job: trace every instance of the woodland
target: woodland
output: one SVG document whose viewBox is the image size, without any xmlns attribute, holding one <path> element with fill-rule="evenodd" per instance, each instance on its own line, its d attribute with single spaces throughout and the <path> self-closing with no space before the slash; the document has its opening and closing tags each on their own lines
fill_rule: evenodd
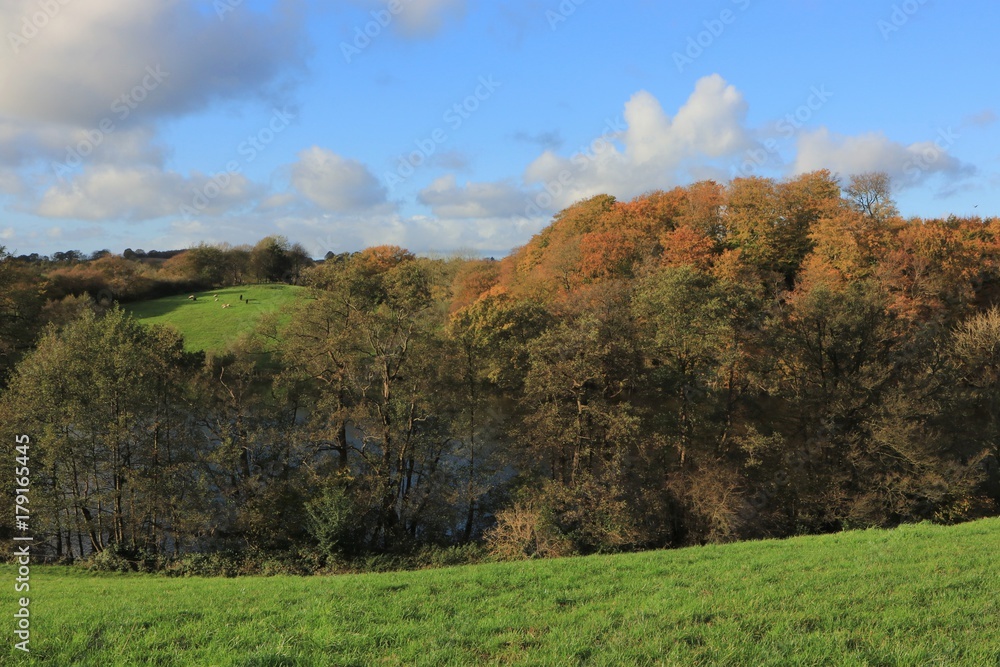
<svg viewBox="0 0 1000 667">
<path fill-rule="evenodd" d="M 618 552 L 819 533 L 914 522 L 956 523 L 999 514 L 1000 485 L 1000 218 L 904 219 L 896 208 L 888 175 L 868 172 L 844 179 L 822 170 L 782 180 L 748 177 L 722 184 L 706 181 L 621 201 L 605 194 L 581 201 L 556 214 L 549 225 L 505 258 L 420 256 L 385 245 L 313 260 L 300 245 L 271 236 L 253 246 L 203 245 L 180 251 L 10 256 L 0 259 L 0 458 L 14 466 L 17 435 L 30 435 L 31 521 L 38 551 L 54 562 L 85 562 L 112 569 L 191 570 L 212 561 L 242 571 L 299 571 Z M 304 286 L 292 311 L 262 318 L 253 335 L 235 337 L 225 350 L 189 351 L 176 328 L 143 325 L 127 313 L 130 302 L 253 282 Z M 0 545 L 14 534 L 14 476 L 4 473 Z"/>
</svg>

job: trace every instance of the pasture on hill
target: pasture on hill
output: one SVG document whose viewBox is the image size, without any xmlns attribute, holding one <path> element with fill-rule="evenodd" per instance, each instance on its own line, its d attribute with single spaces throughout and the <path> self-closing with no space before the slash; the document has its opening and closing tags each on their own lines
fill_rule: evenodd
<svg viewBox="0 0 1000 667">
<path fill-rule="evenodd" d="M 218 351 L 224 349 L 241 335 L 252 331 L 264 314 L 276 312 L 307 294 L 305 288 L 281 284 L 262 284 L 226 288 L 194 293 L 196 300 L 191 300 L 187 294 L 167 297 L 129 304 L 125 307 L 136 319 L 146 324 L 160 324 L 175 327 L 184 337 L 187 351 Z M 228 303 L 230 308 L 223 308 Z"/>
<path fill-rule="evenodd" d="M 655 552 L 481 565 L 400 573 L 294 578 L 180 579 L 146 575 L 92 575 L 73 567 L 34 567 L 31 574 L 31 655 L 14 650 L 9 639 L 6 665 L 214 665 L 219 666 L 282 665 L 684 665 L 995 666 L 1000 664 L 1000 577 L 997 568 L 1000 518 L 954 526 L 908 525 L 891 531 L 871 530 Z M 14 610 L 13 586 L 6 586 L 4 609 Z M 3 565 L 0 572 L 13 582 L 15 568 Z"/>
</svg>

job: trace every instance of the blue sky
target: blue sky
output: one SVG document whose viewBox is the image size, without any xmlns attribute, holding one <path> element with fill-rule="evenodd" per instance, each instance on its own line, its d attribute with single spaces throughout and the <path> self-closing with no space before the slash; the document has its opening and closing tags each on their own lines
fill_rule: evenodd
<svg viewBox="0 0 1000 667">
<path fill-rule="evenodd" d="M 582 0 L 271 0 L 4 0 L 0 19 L 0 244 L 17 253 L 78 249 L 179 248 L 202 241 L 244 243 L 278 232 L 317 256 L 391 242 L 419 252 L 506 254 L 548 223 L 553 213 L 583 197 L 605 192 L 623 198 L 708 178 L 724 182 L 743 174 L 782 177 L 825 167 L 842 176 L 877 169 L 891 173 L 903 215 L 997 215 L 1000 211 L 1000 94 L 991 71 L 1000 60 L 1000 5 L 982 2 L 819 0 L 718 0 L 696 3 Z"/>
</svg>

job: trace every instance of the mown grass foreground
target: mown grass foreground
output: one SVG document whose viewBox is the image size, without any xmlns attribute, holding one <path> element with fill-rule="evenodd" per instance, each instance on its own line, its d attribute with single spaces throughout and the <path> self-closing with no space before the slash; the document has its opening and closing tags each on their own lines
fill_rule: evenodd
<svg viewBox="0 0 1000 667">
<path fill-rule="evenodd" d="M 204 350 L 211 351 L 223 350 L 241 335 L 253 330 L 264 314 L 278 311 L 305 295 L 304 288 L 280 284 L 233 287 L 195 293 L 197 300 L 190 300 L 187 295 L 178 295 L 129 304 L 126 309 L 137 319 L 146 324 L 161 324 L 174 327 L 184 336 L 186 349 L 190 351 Z M 231 308 L 221 308 L 225 304 L 230 304 Z"/>
<path fill-rule="evenodd" d="M 414 572 L 313 578 L 173 579 L 150 576 L 91 575 L 71 568 L 35 567 L 31 578 L 32 654 L 15 651 L 9 631 L 5 664 L 60 665 L 620 665 L 1000 665 L 1000 520 L 991 519 L 954 527 L 908 526 L 892 531 L 868 531 L 637 554 L 484 565 Z M 13 585 L 5 586 L 3 623 L 12 625 Z M 4 565 L 0 573 L 12 582 L 14 569 Z"/>
</svg>

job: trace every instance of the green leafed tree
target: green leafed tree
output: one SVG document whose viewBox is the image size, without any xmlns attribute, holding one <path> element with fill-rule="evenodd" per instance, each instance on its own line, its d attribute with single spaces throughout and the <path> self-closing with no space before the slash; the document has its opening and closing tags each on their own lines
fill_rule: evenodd
<svg viewBox="0 0 1000 667">
<path fill-rule="evenodd" d="M 116 307 L 101 317 L 89 310 L 61 329 L 49 328 L 34 351 L 19 364 L 3 403 L 5 427 L 33 436 L 32 460 L 37 502 L 34 529 L 49 539 L 59 557 L 77 557 L 102 550 L 114 545 L 150 551 L 167 551 L 191 535 L 182 533 L 196 514 L 200 502 L 193 454 L 183 407 L 185 376 L 182 342 L 177 335 L 163 328 L 145 328 Z"/>
</svg>

